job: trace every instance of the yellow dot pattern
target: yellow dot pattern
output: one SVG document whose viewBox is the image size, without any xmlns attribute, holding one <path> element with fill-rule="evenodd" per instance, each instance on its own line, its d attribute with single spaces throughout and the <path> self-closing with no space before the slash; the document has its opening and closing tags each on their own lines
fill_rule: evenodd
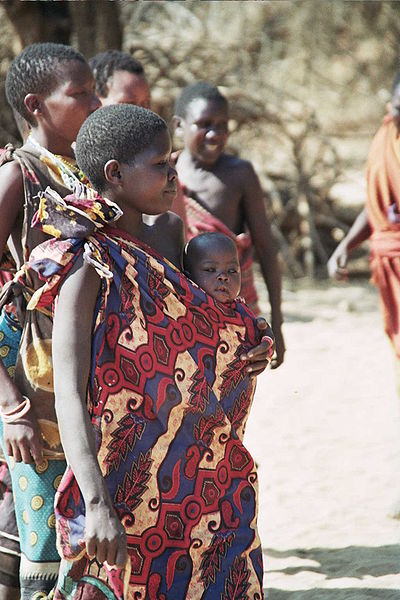
<svg viewBox="0 0 400 600">
<path fill-rule="evenodd" d="M 36 472 L 40 474 L 45 472 L 48 468 L 49 464 L 47 459 L 43 459 L 42 463 L 38 464 L 35 465 Z"/>
<path fill-rule="evenodd" d="M 31 505 L 32 509 L 36 511 L 41 509 L 44 503 L 43 497 L 36 495 L 31 500 Z"/>
<path fill-rule="evenodd" d="M 26 477 L 22 476 L 19 479 L 18 483 L 21 490 L 24 491 L 28 488 L 28 482 Z"/>
<path fill-rule="evenodd" d="M 60 484 L 62 477 L 62 475 L 58 475 L 54 480 L 53 485 L 55 490 L 57 490 Z"/>
<path fill-rule="evenodd" d="M 56 549 L 56 519 L 54 513 L 54 498 L 55 488 L 60 482 L 66 466 L 65 462 L 46 459 L 37 465 L 33 464 L 27 465 L 20 463 L 15 463 L 15 467 L 11 472 L 16 499 L 15 503 L 16 515 L 18 520 L 21 550 L 30 561 L 37 561 L 41 562 L 54 561 L 58 559 L 58 553 Z"/>
<path fill-rule="evenodd" d="M 8 346 L 3 346 L 1 347 L 0 348 L 0 356 L 2 359 L 7 357 L 8 353 L 9 355 L 10 347 Z"/>
<path fill-rule="evenodd" d="M 54 513 L 50 515 L 47 522 L 50 529 L 54 529 L 56 526 L 56 520 L 55 515 Z"/>
<path fill-rule="evenodd" d="M 30 534 L 29 539 L 31 546 L 35 546 L 38 540 L 38 536 L 36 532 L 34 531 L 33 530 Z"/>
</svg>

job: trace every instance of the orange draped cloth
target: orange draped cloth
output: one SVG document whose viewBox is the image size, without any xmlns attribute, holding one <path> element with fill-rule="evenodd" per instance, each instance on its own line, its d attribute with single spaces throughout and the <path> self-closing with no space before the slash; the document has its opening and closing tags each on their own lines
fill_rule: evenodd
<svg viewBox="0 0 400 600">
<path fill-rule="evenodd" d="M 372 143 L 367 164 L 367 213 L 372 232 L 370 239 L 371 247 L 371 258 L 372 280 L 379 289 L 385 330 L 393 345 L 396 354 L 400 359 L 400 134 L 390 116 L 386 116 Z"/>
</svg>

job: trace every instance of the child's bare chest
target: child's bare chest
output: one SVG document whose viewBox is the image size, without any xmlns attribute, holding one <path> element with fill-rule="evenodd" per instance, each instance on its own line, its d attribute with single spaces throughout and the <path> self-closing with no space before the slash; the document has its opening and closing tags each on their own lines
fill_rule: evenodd
<svg viewBox="0 0 400 600">
<path fill-rule="evenodd" d="M 199 173 L 195 171 L 182 181 L 186 188 L 188 195 L 193 198 L 200 204 L 232 230 L 237 230 L 238 218 L 241 213 L 241 191 L 235 181 L 227 176 L 220 175 L 208 172 L 203 172 Z"/>
</svg>

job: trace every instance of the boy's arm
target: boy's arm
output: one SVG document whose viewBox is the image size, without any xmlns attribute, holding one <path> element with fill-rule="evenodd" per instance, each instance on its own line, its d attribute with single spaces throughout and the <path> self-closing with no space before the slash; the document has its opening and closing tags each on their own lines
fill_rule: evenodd
<svg viewBox="0 0 400 600">
<path fill-rule="evenodd" d="M 350 252 L 356 248 L 371 236 L 371 228 L 368 220 L 366 208 L 364 208 L 358 215 L 349 231 L 345 237 L 337 247 L 328 261 L 327 265 L 329 276 L 340 280 L 346 279 L 348 275 L 348 272 L 346 267 Z"/>
<path fill-rule="evenodd" d="M 0 258 L 3 253 L 8 239 L 24 206 L 24 196 L 23 181 L 20 166 L 16 161 L 4 164 L 0 169 Z M 25 416 L 14 423 L 4 424 L 3 432 L 6 452 L 18 462 L 23 461 L 30 464 L 33 460 L 39 464 L 42 460 L 42 446 L 39 426 L 33 408 Z M 22 403 L 23 397 L 11 379 L 1 360 L 0 361 L 0 405 L 6 413 Z"/>
<path fill-rule="evenodd" d="M 98 463 L 93 429 L 89 417 L 86 405 L 86 398 L 91 358 L 91 333 L 95 304 L 99 288 L 99 278 L 94 269 L 81 260 L 74 267 L 61 288 L 55 312 L 53 332 L 53 359 L 56 408 L 61 438 L 67 460 L 72 469 L 83 496 L 86 509 L 86 526 L 85 533 L 86 549 L 89 556 L 95 556 L 100 563 L 106 561 L 110 565 L 124 566 L 126 559 L 126 541 L 124 529 L 115 512 Z"/>
<path fill-rule="evenodd" d="M 260 265 L 264 280 L 268 290 L 271 312 L 271 324 L 275 338 L 276 359 L 272 363 L 272 367 L 276 368 L 283 362 L 285 349 L 284 341 L 281 329 L 282 323 L 281 300 L 281 275 L 277 257 L 277 253 L 269 222 L 266 216 L 261 186 L 258 178 L 251 164 L 245 163 L 246 172 L 243 178 L 243 202 L 245 213 L 245 218 Z"/>
</svg>

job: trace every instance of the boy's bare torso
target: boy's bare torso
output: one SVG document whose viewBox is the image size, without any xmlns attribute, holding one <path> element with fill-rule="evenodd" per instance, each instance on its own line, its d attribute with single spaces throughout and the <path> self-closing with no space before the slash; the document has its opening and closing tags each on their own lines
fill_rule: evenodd
<svg viewBox="0 0 400 600">
<path fill-rule="evenodd" d="M 219 219 L 232 231 L 237 234 L 244 231 L 246 218 L 245 217 L 244 192 L 248 182 L 249 163 L 232 155 L 222 154 L 218 160 L 211 169 L 203 169 L 195 164 L 188 153 L 182 152 L 177 163 L 177 169 L 180 182 L 186 187 L 188 195 L 193 198 Z"/>
</svg>

